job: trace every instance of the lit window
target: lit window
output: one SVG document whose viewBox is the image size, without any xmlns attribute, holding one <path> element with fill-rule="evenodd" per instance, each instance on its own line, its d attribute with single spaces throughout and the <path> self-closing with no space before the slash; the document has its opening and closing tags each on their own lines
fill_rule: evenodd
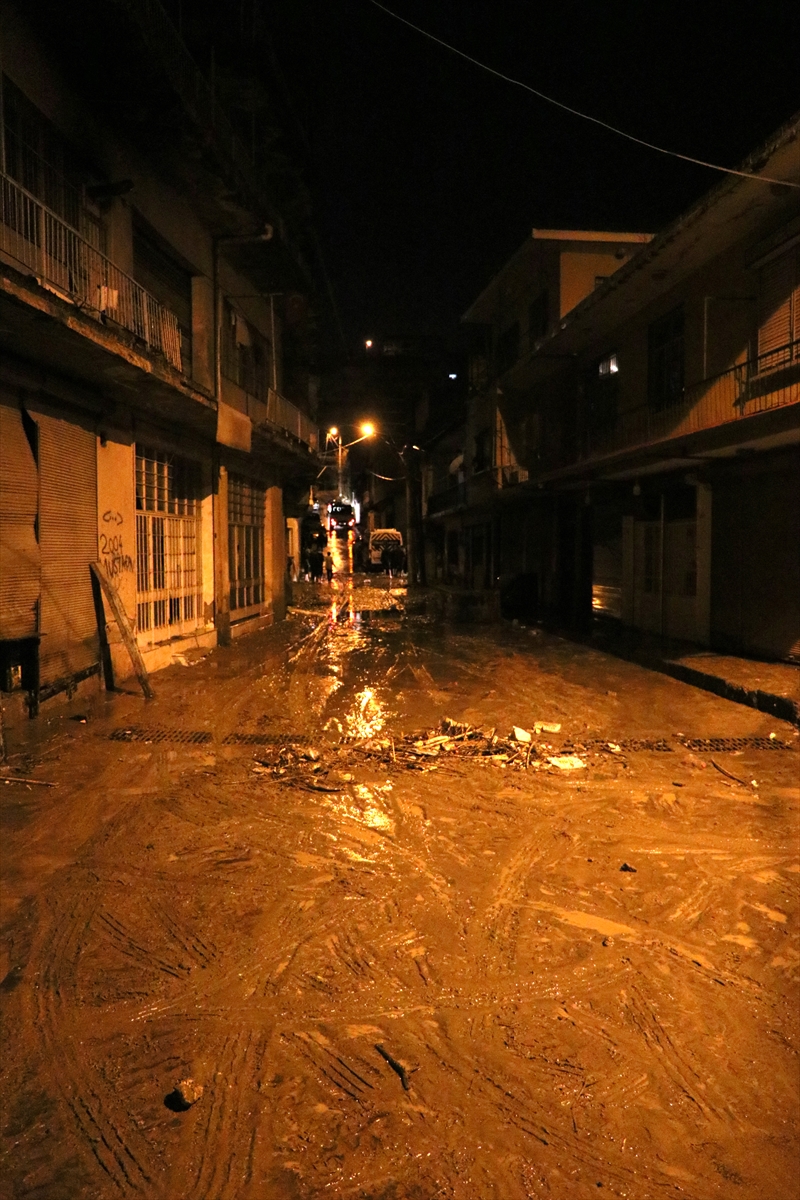
<svg viewBox="0 0 800 1200">
<path fill-rule="evenodd" d="M 455 373 L 449 373 L 448 378 L 451 380 L 456 380 L 457 378 L 457 374 Z"/>
<path fill-rule="evenodd" d="M 617 356 L 616 354 L 612 354 L 601 360 L 598 364 L 598 375 L 604 377 L 618 373 L 619 370 Z"/>
</svg>

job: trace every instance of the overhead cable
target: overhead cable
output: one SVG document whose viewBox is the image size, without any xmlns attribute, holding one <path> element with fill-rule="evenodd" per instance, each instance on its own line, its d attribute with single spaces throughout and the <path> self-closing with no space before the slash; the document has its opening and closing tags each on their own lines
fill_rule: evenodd
<svg viewBox="0 0 800 1200">
<path fill-rule="evenodd" d="M 773 184 L 800 189 L 800 184 L 786 180 L 729 168 L 665 148 L 635 136 L 604 121 L 574 108 L 517 79 L 510 76 L 482 62 L 396 13 L 378 0 L 368 0 L 376 7 L 406 26 L 458 56 L 501 80 L 521 88 L 542 100 L 574 116 L 599 126 L 627 140 L 656 152 L 719 172 L 766 184 Z"/>
</svg>

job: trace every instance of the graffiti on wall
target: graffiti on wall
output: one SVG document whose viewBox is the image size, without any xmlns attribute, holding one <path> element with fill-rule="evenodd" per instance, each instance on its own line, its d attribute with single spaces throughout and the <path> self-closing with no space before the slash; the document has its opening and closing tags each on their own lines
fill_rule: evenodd
<svg viewBox="0 0 800 1200">
<path fill-rule="evenodd" d="M 122 532 L 113 533 L 109 532 L 101 532 L 99 539 L 101 556 L 106 573 L 112 580 L 123 574 L 134 570 L 134 563 L 131 555 L 125 552 Z M 121 528 L 125 522 L 122 514 L 114 510 L 106 510 L 103 514 L 102 519 L 105 524 Z"/>
</svg>

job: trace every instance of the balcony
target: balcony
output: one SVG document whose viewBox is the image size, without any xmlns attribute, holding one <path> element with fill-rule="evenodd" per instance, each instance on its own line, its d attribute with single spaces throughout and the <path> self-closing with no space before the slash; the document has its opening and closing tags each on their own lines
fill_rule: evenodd
<svg viewBox="0 0 800 1200">
<path fill-rule="evenodd" d="M 313 449 L 317 449 L 318 439 L 318 432 L 316 426 L 306 414 L 301 411 L 298 407 L 275 391 L 270 388 L 267 398 L 267 415 L 265 425 L 288 433 Z"/>
<path fill-rule="evenodd" d="M 800 341 L 793 342 L 738 365 L 718 376 L 698 383 L 684 390 L 678 403 L 659 409 L 645 405 L 616 413 L 616 418 L 601 427 L 584 431 L 579 459 L 603 457 L 621 451 L 639 448 L 735 423 L 744 418 L 800 402 Z"/>
<path fill-rule="evenodd" d="M 431 516 L 466 505 L 479 505 L 492 498 L 498 491 L 514 487 L 527 481 L 529 477 L 527 470 L 522 467 L 505 465 L 492 467 L 473 473 L 467 481 L 436 490 L 429 495 L 427 505 L 427 515 Z"/>
<path fill-rule="evenodd" d="M 7 175 L 0 176 L 0 255 L 7 261 L 35 275 L 41 284 L 105 324 L 116 324 L 134 335 L 152 353 L 159 354 L 178 371 L 182 371 L 181 338 L 177 317 L 70 226 Z"/>
</svg>

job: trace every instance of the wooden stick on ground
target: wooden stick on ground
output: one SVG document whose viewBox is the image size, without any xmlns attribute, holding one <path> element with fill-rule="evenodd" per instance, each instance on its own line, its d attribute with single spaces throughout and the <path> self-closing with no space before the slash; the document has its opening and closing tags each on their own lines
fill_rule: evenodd
<svg viewBox="0 0 800 1200">
<path fill-rule="evenodd" d="M 0 775 L 0 780 L 5 783 L 16 783 L 28 785 L 32 785 L 50 787 L 55 787 L 56 783 L 35 779 L 16 776 L 10 776 Z"/>
<path fill-rule="evenodd" d="M 153 699 L 155 695 L 150 684 L 147 670 L 131 626 L 117 590 L 100 562 L 91 562 L 90 567 L 102 590 L 109 604 L 143 692 L 147 699 Z"/>
</svg>

